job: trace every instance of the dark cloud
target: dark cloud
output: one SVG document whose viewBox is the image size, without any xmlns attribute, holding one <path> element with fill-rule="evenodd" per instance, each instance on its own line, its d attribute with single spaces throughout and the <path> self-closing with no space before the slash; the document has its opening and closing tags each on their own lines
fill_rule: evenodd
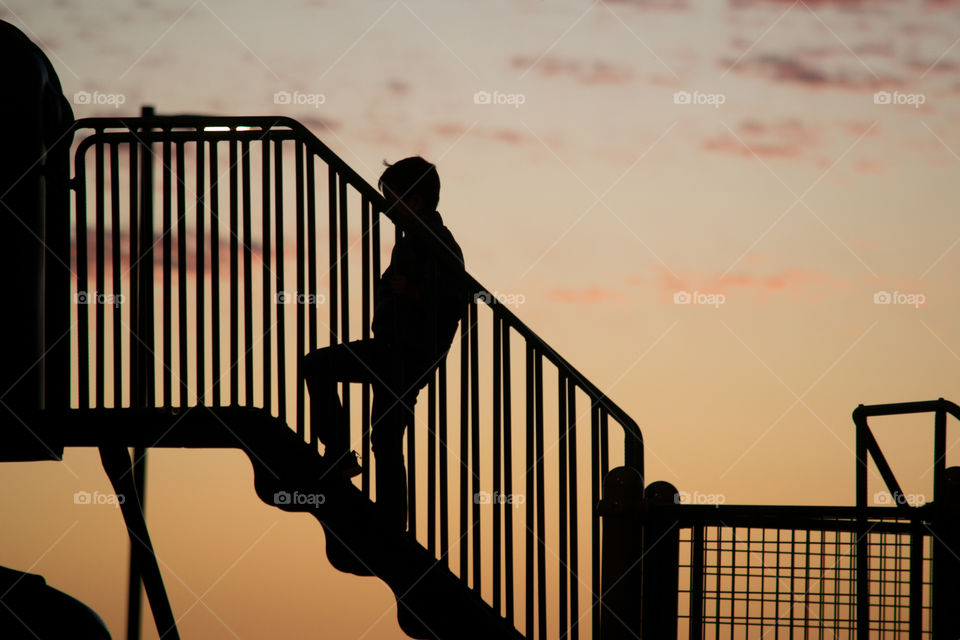
<svg viewBox="0 0 960 640">
<path fill-rule="evenodd" d="M 773 54 L 765 54 L 744 59 L 737 62 L 730 60 L 722 62 L 723 68 L 732 68 L 735 72 L 753 75 L 778 82 L 790 83 L 812 88 L 836 88 L 873 91 L 881 86 L 900 86 L 900 82 L 890 78 L 879 77 L 863 67 L 853 71 L 844 70 L 830 71 L 816 67 L 803 60 L 801 56 L 788 56 Z M 860 65 L 855 59 L 854 64 Z"/>
</svg>

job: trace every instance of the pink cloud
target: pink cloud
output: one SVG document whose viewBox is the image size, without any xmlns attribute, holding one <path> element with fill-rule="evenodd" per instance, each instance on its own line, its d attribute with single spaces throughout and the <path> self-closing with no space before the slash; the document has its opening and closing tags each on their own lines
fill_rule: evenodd
<svg viewBox="0 0 960 640">
<path fill-rule="evenodd" d="M 690 272 L 680 275 L 679 279 L 674 277 L 664 269 L 660 269 L 660 280 L 661 292 L 670 301 L 674 293 L 685 290 L 707 293 L 723 293 L 729 298 L 736 297 L 741 298 L 752 294 L 752 301 L 758 304 L 767 304 L 775 295 L 788 295 L 791 301 L 798 302 L 805 300 L 822 303 L 826 291 L 846 290 L 851 286 L 847 278 L 818 271 L 795 267 L 785 269 L 765 275 L 741 272 L 734 272 L 722 275 L 699 272 Z"/>
<path fill-rule="evenodd" d="M 611 301 L 618 301 L 623 299 L 622 295 L 612 290 L 602 287 L 591 287 L 583 289 L 563 288 L 551 290 L 548 294 L 548 298 L 555 301 L 578 304 L 593 304 Z"/>
<path fill-rule="evenodd" d="M 702 147 L 708 151 L 715 151 L 750 157 L 755 155 L 764 158 L 795 158 L 808 149 L 815 148 L 819 143 L 819 131 L 808 127 L 799 121 L 791 119 L 777 122 L 767 123 L 754 120 L 749 120 L 740 124 L 736 136 L 730 134 L 705 140 Z"/>
<path fill-rule="evenodd" d="M 604 0 L 609 4 L 627 4 L 641 8 L 646 9 L 681 10 L 686 10 L 690 9 L 690 3 L 686 0 Z"/>
<path fill-rule="evenodd" d="M 523 71 L 534 69 L 541 75 L 548 77 L 569 77 L 583 84 L 591 85 L 598 84 L 617 84 L 627 82 L 633 78 L 633 72 L 631 68 L 597 60 L 590 62 L 552 56 L 546 56 L 542 58 L 530 57 L 516 57 L 511 60 L 511 67 L 516 70 Z"/>
<path fill-rule="evenodd" d="M 458 139 L 469 131 L 472 137 L 484 138 L 513 145 L 520 145 L 532 142 L 540 143 L 528 134 L 514 129 L 498 128 L 494 129 L 481 127 L 470 128 L 464 125 L 453 123 L 445 123 L 433 127 L 433 131 L 442 137 Z"/>
</svg>

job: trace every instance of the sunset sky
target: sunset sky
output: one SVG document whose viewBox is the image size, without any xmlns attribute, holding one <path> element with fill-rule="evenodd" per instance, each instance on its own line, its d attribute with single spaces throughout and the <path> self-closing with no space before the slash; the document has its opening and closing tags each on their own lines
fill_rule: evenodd
<svg viewBox="0 0 960 640">
<path fill-rule="evenodd" d="M 84 91 L 102 104 L 73 103 L 76 117 L 134 115 L 147 103 L 160 114 L 285 115 L 299 120 L 374 186 L 383 163 L 418 153 L 437 164 L 442 183 L 439 211 L 462 246 L 468 270 L 491 291 L 513 296 L 517 315 L 631 415 L 644 432 L 648 481 L 665 480 L 690 493 L 721 495 L 726 503 L 852 505 L 854 474 L 852 410 L 859 404 L 960 397 L 960 216 L 960 1 L 820 1 L 495 0 L 471 2 L 305 0 L 270 4 L 221 0 L 110 2 L 0 0 L 0 17 L 25 31 L 50 57 L 69 100 Z M 147 515 L 183 638 L 299 637 L 309 629 L 331 628 L 330 638 L 402 639 L 391 594 L 383 582 L 338 574 L 325 559 L 320 526 L 310 516 L 285 514 L 258 501 L 249 464 L 240 452 L 155 451 L 149 457 Z M 95 450 L 72 449 L 58 462 L 2 464 L 0 564 L 45 575 L 49 583 L 83 600 L 102 615 L 116 638 L 124 636 L 127 545 L 120 512 L 110 505 L 74 505 L 73 492 L 110 490 Z M 932 498 L 932 418 L 877 421 L 876 435 L 906 493 Z M 952 421 L 947 464 L 960 464 L 960 437 Z M 157 637 L 146 608 L 145 638 Z M 301 104 L 275 103 L 279 91 Z"/>
</svg>

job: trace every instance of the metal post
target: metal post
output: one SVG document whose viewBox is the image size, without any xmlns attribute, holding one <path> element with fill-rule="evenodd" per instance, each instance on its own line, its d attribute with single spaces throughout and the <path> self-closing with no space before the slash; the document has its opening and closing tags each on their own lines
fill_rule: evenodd
<svg viewBox="0 0 960 640">
<path fill-rule="evenodd" d="M 608 472 L 603 482 L 603 497 L 599 506 L 599 512 L 603 520 L 602 548 L 601 591 L 599 600 L 600 640 L 635 640 L 641 628 L 641 612 L 640 601 L 641 593 L 642 523 L 640 517 L 643 495 L 643 480 L 638 470 L 628 467 L 618 467 Z"/>
<path fill-rule="evenodd" d="M 960 638 L 960 609 L 956 606 L 960 599 L 960 467 L 955 466 L 945 469 L 943 477 L 944 481 L 940 486 L 943 495 L 935 494 L 935 524 L 932 555 L 932 592 L 933 638 Z"/>
<path fill-rule="evenodd" d="M 677 522 L 657 515 L 657 507 L 679 504 L 679 491 L 670 483 L 659 481 L 648 486 L 644 493 L 647 509 L 643 531 L 642 594 L 642 638 L 676 638 L 678 615 L 679 527 Z"/>
<path fill-rule="evenodd" d="M 134 276 L 131 281 L 135 287 L 131 296 L 135 305 L 136 316 L 134 322 L 138 338 L 133 349 L 135 379 L 131 381 L 131 389 L 134 395 L 133 406 L 147 408 L 153 405 L 153 364 L 147 348 L 153 341 L 153 261 L 152 256 L 153 234 L 153 178 L 152 145 L 143 142 L 139 146 L 141 161 L 139 211 L 131 212 L 131 217 L 137 219 L 140 236 Z M 142 608 L 142 577 L 137 561 L 138 553 L 131 545 L 128 578 L 127 635 L 128 640 L 139 640 L 140 635 Z M 134 486 L 142 511 L 145 502 L 146 448 L 134 448 L 132 465 Z M 155 117 L 154 106 L 142 106 L 141 117 Z M 137 152 L 137 148 L 131 146 L 131 155 Z"/>
</svg>

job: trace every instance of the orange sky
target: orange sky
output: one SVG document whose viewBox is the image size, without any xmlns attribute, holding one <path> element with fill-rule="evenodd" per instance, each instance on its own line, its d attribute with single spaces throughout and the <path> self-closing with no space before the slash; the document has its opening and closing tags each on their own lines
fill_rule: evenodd
<svg viewBox="0 0 960 640">
<path fill-rule="evenodd" d="M 163 114 L 290 115 L 303 123 L 374 185 L 383 160 L 421 153 L 438 164 L 443 185 L 439 209 L 463 248 L 469 271 L 491 290 L 516 297 L 518 315 L 632 416 L 645 432 L 648 480 L 668 480 L 686 492 L 721 494 L 728 503 L 852 504 L 853 497 L 853 409 L 857 404 L 960 397 L 960 333 L 956 284 L 960 263 L 956 176 L 960 168 L 958 2 L 735 1 L 707 4 L 667 1 L 435 3 L 421 1 L 256 3 L 216 1 L 82 3 L 9 1 L 0 6 L 0 17 L 18 26 L 45 48 L 68 95 L 122 96 L 123 105 L 73 104 L 76 115 L 135 115 L 146 102 Z M 400 634 L 387 588 L 373 579 L 348 578 L 328 567 L 317 523 L 267 507 L 253 495 L 251 469 L 239 452 L 156 452 L 150 458 L 148 517 L 184 638 L 256 638 L 333 624 L 336 637 L 397 638 Z M 10 524 L 0 534 L 0 564 L 39 573 L 100 611 L 117 638 L 123 629 L 127 548 L 118 509 L 105 505 L 74 505 L 74 491 L 109 490 L 95 451 L 69 450 L 63 463 L 5 464 L 2 510 Z M 906 492 L 929 497 L 932 420 L 885 420 L 876 432 Z M 874 303 L 879 292 L 924 296 L 922 305 L 884 304 Z M 275 104 L 276 92 L 305 97 L 300 104 Z M 355 599 L 355 616 L 338 615 L 346 598 Z M 675 304 L 683 291 L 702 304 Z M 959 464 L 960 448 L 951 448 L 947 464 Z"/>
</svg>

